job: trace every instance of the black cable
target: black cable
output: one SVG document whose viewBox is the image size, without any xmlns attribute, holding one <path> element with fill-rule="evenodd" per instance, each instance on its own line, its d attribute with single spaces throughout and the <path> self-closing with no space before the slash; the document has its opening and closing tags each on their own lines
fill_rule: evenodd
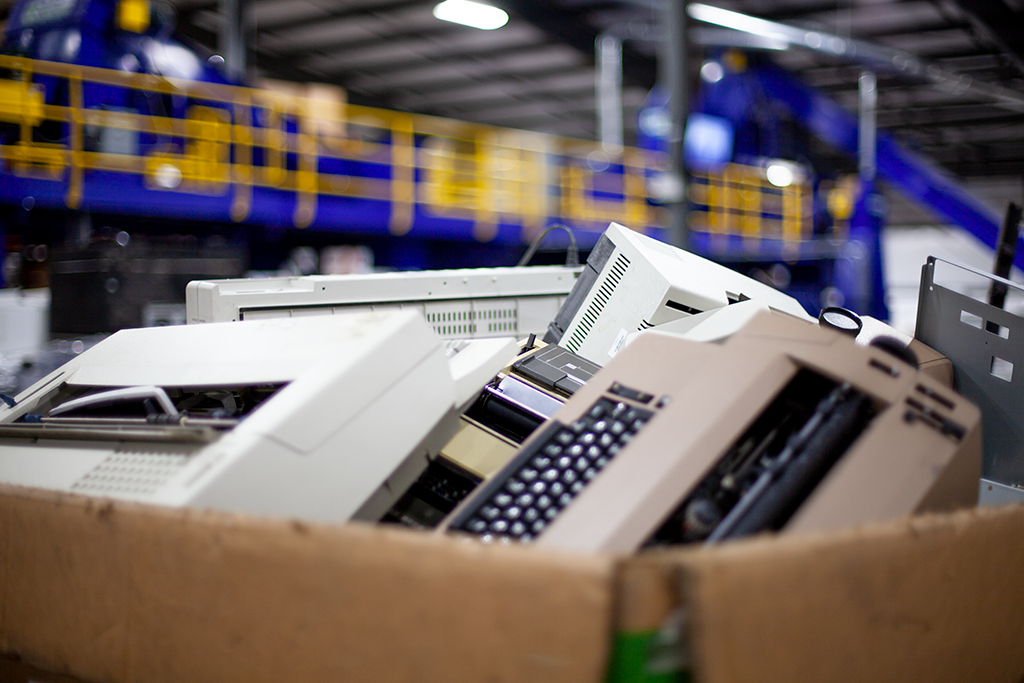
<svg viewBox="0 0 1024 683">
<path fill-rule="evenodd" d="M 527 265 L 537 250 L 544 238 L 553 230 L 557 228 L 565 230 L 569 237 L 570 244 L 567 249 L 566 258 L 566 267 L 577 267 L 579 264 L 579 255 L 578 246 L 573 232 L 566 226 L 559 224 L 553 224 L 540 233 L 532 242 L 523 256 L 515 266 L 520 267 Z"/>
</svg>

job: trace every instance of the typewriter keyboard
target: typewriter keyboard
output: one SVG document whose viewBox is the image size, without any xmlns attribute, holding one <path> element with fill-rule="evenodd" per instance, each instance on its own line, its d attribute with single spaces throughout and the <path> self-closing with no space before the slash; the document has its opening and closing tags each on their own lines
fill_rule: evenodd
<svg viewBox="0 0 1024 683">
<path fill-rule="evenodd" d="M 482 536 L 486 540 L 508 538 L 527 542 L 540 534 L 652 417 L 652 411 L 602 396 L 582 418 L 567 426 L 557 421 L 552 422 L 494 478 L 486 483 L 474 502 L 454 518 L 449 528 Z"/>
</svg>

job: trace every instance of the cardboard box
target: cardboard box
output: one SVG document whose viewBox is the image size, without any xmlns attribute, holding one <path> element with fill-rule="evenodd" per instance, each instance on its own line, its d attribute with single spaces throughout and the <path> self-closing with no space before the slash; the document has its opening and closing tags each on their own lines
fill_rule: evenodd
<svg viewBox="0 0 1024 683">
<path fill-rule="evenodd" d="M 756 538 L 715 547 L 652 552 L 630 557 L 559 554 L 526 547 L 489 546 L 412 531 L 362 525 L 322 526 L 209 512 L 159 508 L 0 486 L 0 652 L 52 672 L 92 682 L 179 681 L 535 681 L 675 680 L 680 673 L 698 681 L 1019 681 L 1024 673 L 1024 507 L 963 511 L 822 534 Z"/>
</svg>

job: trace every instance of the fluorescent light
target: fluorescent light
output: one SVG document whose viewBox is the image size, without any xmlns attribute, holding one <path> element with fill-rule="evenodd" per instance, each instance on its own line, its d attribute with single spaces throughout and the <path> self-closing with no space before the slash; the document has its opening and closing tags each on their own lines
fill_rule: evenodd
<svg viewBox="0 0 1024 683">
<path fill-rule="evenodd" d="M 434 7 L 433 14 L 436 18 L 484 30 L 492 30 L 504 26 L 508 20 L 508 14 L 501 9 L 468 0 L 445 0 Z"/>
<path fill-rule="evenodd" d="M 696 20 L 760 36 L 789 42 L 788 37 L 779 33 L 779 24 L 736 12 L 706 5 L 697 3 L 693 3 L 686 6 L 687 14 Z"/>
</svg>

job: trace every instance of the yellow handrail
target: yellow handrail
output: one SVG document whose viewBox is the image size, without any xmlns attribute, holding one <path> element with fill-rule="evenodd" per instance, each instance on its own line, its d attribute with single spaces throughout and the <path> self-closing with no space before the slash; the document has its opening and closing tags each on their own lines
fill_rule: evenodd
<svg viewBox="0 0 1024 683">
<path fill-rule="evenodd" d="M 296 194 L 294 225 L 302 228 L 316 221 L 318 201 L 327 196 L 390 201 L 389 231 L 399 236 L 410 230 L 416 207 L 433 215 L 472 220 L 477 239 L 491 239 L 500 221 L 520 224 L 527 240 L 552 216 L 571 222 L 600 224 L 613 220 L 640 228 L 659 224 L 659 209 L 646 200 L 646 176 L 665 163 L 656 153 L 628 148 L 611 157 L 593 142 L 340 103 L 334 115 L 314 111 L 313 100 L 264 89 L 192 81 L 0 55 L 0 66 L 16 76 L 0 83 L 25 83 L 25 93 L 38 93 L 40 84 L 67 83 L 70 101 L 43 104 L 38 95 L 25 94 L 4 116 L 19 123 L 20 139 L 0 143 L 0 151 L 11 172 L 67 182 L 66 202 L 70 209 L 82 205 L 86 172 L 100 170 L 142 175 L 153 191 L 232 195 L 231 218 L 239 222 L 251 215 L 254 188 L 275 188 Z M 111 150 L 90 141 L 105 130 L 126 132 L 139 142 L 134 148 Z M 126 104 L 115 109 L 90 101 L 104 99 L 89 93 L 99 85 L 123 88 Z M 43 143 L 32 132 L 45 122 L 55 122 L 67 131 L 65 139 Z M 138 111 L 137 103 L 156 99 L 178 111 Z M 388 167 L 388 173 L 367 174 L 354 167 L 367 164 Z M 622 172 L 601 171 L 610 165 Z"/>
</svg>

